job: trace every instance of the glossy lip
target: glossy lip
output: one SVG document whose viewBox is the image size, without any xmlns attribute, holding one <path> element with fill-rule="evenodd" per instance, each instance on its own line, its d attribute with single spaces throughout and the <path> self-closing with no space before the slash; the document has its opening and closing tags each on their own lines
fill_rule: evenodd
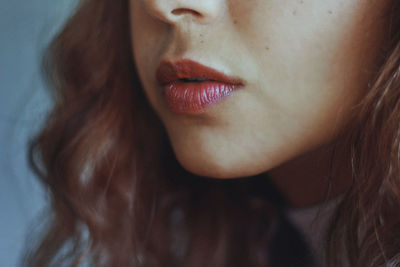
<svg viewBox="0 0 400 267">
<path fill-rule="evenodd" d="M 244 84 L 242 79 L 226 75 L 216 70 L 189 59 L 186 59 L 175 62 L 167 61 L 161 61 L 156 72 L 156 78 L 158 82 L 163 89 L 163 95 L 169 109 L 174 112 L 180 114 L 199 114 L 204 112 L 208 106 L 218 103 L 223 99 L 231 95 L 236 89 L 241 88 Z M 185 80 L 186 79 L 202 79 L 198 81 Z"/>
</svg>

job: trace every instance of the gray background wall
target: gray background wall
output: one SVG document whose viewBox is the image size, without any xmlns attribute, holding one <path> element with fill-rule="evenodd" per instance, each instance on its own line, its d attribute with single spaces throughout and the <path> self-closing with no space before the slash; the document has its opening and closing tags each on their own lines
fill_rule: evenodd
<svg viewBox="0 0 400 267">
<path fill-rule="evenodd" d="M 57 31 L 76 4 L 77 0 L 0 0 L 0 267 L 7 267 L 19 266 L 18 260 L 25 242 L 25 235 L 32 230 L 32 219 L 36 217 L 46 204 L 45 193 L 30 170 L 27 163 L 27 144 L 32 135 L 40 129 L 46 114 L 51 106 L 51 101 L 47 93 L 40 75 L 40 57 L 45 46 L 53 34 Z"/>
</svg>

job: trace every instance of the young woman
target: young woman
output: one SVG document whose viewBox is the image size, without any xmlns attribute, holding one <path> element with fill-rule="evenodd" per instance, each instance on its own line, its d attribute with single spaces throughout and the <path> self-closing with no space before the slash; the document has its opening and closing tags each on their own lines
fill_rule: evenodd
<svg viewBox="0 0 400 267">
<path fill-rule="evenodd" d="M 55 97 L 55 106 L 42 133 L 33 142 L 31 152 L 33 165 L 50 192 L 52 212 L 43 239 L 27 260 L 28 266 L 78 266 L 82 261 L 97 266 L 319 266 L 325 261 L 328 266 L 400 266 L 400 166 L 399 162 L 400 82 L 400 2 L 393 0 L 185 0 L 84 0 L 50 47 L 44 62 Z M 303 231 L 295 216 L 313 221 L 319 231 Z M 290 216 L 292 210 L 301 215 Z"/>
</svg>

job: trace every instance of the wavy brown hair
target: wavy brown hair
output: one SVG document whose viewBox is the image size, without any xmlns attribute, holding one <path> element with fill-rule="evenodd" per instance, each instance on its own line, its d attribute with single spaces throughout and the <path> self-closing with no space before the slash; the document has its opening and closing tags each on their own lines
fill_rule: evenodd
<svg viewBox="0 0 400 267">
<path fill-rule="evenodd" d="M 265 178 L 255 177 L 223 181 L 197 177 L 185 171 L 176 161 L 162 125 L 150 107 L 141 89 L 131 55 L 129 11 L 128 0 L 83 0 L 63 29 L 52 42 L 44 59 L 44 69 L 54 96 L 54 107 L 42 132 L 33 140 L 30 151 L 32 166 L 50 193 L 51 212 L 39 242 L 32 244 L 33 249 L 28 252 L 24 263 L 29 266 L 77 266 L 85 262 L 95 266 L 219 266 L 287 266 L 291 263 L 276 259 L 275 252 L 281 250 L 290 251 L 304 267 L 311 263 L 304 256 L 308 251 L 299 252 L 301 240 L 289 242 L 294 246 L 280 245 L 286 237 L 281 232 L 295 236 L 295 232 L 283 217 L 280 211 L 284 201 Z M 351 266 L 400 266 L 400 165 L 399 161 L 400 135 L 400 22 L 400 1 L 394 1 L 391 13 L 391 31 L 384 62 L 375 82 L 359 106 L 357 124 L 349 138 L 353 170 L 353 184 L 340 204 L 328 231 L 327 262 L 332 266 L 343 266 L 342 259 L 345 254 Z M 278 229 L 286 224 L 284 231 Z"/>
<path fill-rule="evenodd" d="M 357 107 L 354 125 L 348 138 L 348 144 L 352 168 L 352 185 L 340 203 L 329 227 L 327 243 L 328 266 L 341 266 L 341 259 L 345 254 L 351 266 L 400 266 L 400 107 L 400 1 L 394 0 L 392 4 L 389 16 L 389 26 L 382 66 L 370 86 L 369 90 Z"/>
</svg>

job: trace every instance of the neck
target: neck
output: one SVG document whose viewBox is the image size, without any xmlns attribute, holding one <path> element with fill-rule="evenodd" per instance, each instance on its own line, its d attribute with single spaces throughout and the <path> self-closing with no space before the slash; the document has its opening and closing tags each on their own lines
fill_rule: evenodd
<svg viewBox="0 0 400 267">
<path fill-rule="evenodd" d="M 297 208 L 304 208 L 317 204 L 335 197 L 345 192 L 350 186 L 352 181 L 351 176 L 351 165 L 350 156 L 343 142 L 338 142 L 335 144 L 329 144 L 304 154 L 273 169 L 268 171 L 268 175 L 273 181 L 286 198 L 290 206 Z"/>
</svg>

